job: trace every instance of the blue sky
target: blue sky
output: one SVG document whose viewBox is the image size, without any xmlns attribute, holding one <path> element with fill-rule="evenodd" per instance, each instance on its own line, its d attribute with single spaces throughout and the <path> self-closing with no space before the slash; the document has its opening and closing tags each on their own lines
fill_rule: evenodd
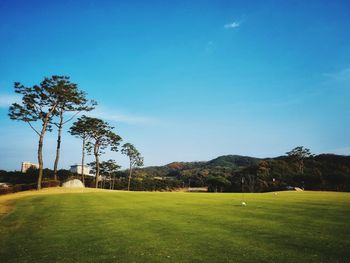
<svg viewBox="0 0 350 263">
<path fill-rule="evenodd" d="M 111 123 L 126 142 L 132 142 L 143 154 L 146 165 L 160 165 L 175 161 L 209 160 L 223 154 L 238 154 L 262 157 L 280 156 L 297 145 L 304 145 L 316 153 L 326 152 L 350 155 L 350 1 L 99 1 L 0 1 L 0 169 L 19 169 L 21 160 L 36 162 L 37 137 L 26 124 L 9 120 L 7 114 L 9 104 L 17 99 L 13 91 L 13 81 L 19 81 L 26 85 L 38 84 L 44 76 L 67 75 L 91 98 L 98 101 L 99 106 L 91 115 L 99 117 Z M 60 167 L 65 168 L 80 161 L 80 141 L 64 133 Z M 47 135 L 45 142 L 45 167 L 53 167 L 56 132 Z M 126 159 L 118 153 L 108 153 L 102 159 L 114 158 L 125 167 Z"/>
</svg>

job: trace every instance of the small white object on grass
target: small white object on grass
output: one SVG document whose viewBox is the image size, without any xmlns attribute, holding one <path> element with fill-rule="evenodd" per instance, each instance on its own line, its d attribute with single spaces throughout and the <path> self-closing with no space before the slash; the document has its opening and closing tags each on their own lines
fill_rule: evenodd
<svg viewBox="0 0 350 263">
<path fill-rule="evenodd" d="M 243 205 L 241 206 L 246 206 L 246 203 L 244 202 L 240 203 Z"/>
</svg>

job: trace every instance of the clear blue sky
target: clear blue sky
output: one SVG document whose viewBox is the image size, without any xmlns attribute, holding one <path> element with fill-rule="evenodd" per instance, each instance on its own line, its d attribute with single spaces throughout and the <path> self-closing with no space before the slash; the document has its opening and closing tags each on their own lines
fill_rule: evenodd
<svg viewBox="0 0 350 263">
<path fill-rule="evenodd" d="M 281 155 L 296 146 L 303 145 L 315 153 L 329 152 L 350 155 L 350 1 L 161 1 L 0 1 L 0 169 L 19 169 L 21 160 L 36 162 L 37 137 L 26 124 L 9 120 L 7 114 L 9 102 L 14 101 L 13 82 L 19 81 L 27 85 L 38 84 L 45 75 L 67 75 L 94 99 L 98 100 L 99 106 L 93 114 L 110 122 L 126 142 L 134 143 L 144 156 L 146 165 L 159 165 L 174 161 L 208 160 L 223 154 L 238 154 L 262 157 Z M 61 168 L 66 168 L 80 160 L 80 141 L 65 133 L 62 148 Z M 45 143 L 45 166 L 51 168 L 53 164 L 56 132 L 47 135 Z M 126 160 L 118 153 L 106 154 L 102 159 L 113 158 L 125 166 Z"/>
</svg>

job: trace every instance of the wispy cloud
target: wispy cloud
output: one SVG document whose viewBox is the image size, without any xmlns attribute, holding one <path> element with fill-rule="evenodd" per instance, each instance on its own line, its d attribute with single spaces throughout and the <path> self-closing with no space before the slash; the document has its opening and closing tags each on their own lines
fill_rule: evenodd
<svg viewBox="0 0 350 263">
<path fill-rule="evenodd" d="M 235 21 L 231 22 L 233 23 L 226 24 L 225 23 L 224 28 L 228 29 L 232 29 L 240 27 L 240 23 Z"/>
<path fill-rule="evenodd" d="M 0 108 L 9 107 L 12 103 L 19 102 L 20 102 L 20 97 L 18 95 L 10 94 L 12 95 L 8 94 L 0 94 Z"/>
<path fill-rule="evenodd" d="M 334 80 L 341 82 L 345 82 L 350 83 L 350 67 L 343 69 L 339 71 L 338 72 L 325 74 L 328 77 Z"/>
<path fill-rule="evenodd" d="M 213 41 L 209 41 L 206 45 L 205 50 L 207 53 L 212 53 L 216 48 L 216 46 L 214 42 Z"/>
<path fill-rule="evenodd" d="M 79 114 L 80 115 L 85 114 L 89 116 L 103 119 L 109 121 L 122 123 L 133 124 L 147 124 L 156 123 L 156 119 L 144 116 L 139 116 L 141 115 L 127 113 L 113 109 L 108 108 L 103 106 L 97 106 L 97 108 L 91 112 Z M 13 94 L 0 94 L 0 108 L 8 108 L 11 104 L 16 102 L 19 103 L 21 102 L 20 96 Z M 73 113 L 70 114 L 73 115 Z"/>
<path fill-rule="evenodd" d="M 136 125 L 147 124 L 151 124 L 156 122 L 156 120 L 152 118 L 144 116 L 122 112 L 114 109 L 110 109 L 106 107 L 102 106 L 98 106 L 96 109 L 86 114 L 92 117 L 100 118 L 109 121 Z"/>
<path fill-rule="evenodd" d="M 325 78 L 325 80 L 324 84 L 328 85 L 326 86 L 331 86 L 332 88 L 336 87 L 343 88 L 349 88 L 350 86 L 350 67 L 346 67 L 348 68 L 345 68 L 336 72 L 329 73 L 323 74 Z"/>
</svg>

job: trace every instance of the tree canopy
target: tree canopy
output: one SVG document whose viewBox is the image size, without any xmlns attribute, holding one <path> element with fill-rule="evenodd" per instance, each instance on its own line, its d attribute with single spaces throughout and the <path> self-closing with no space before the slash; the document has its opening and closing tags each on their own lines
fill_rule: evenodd
<svg viewBox="0 0 350 263">
<path fill-rule="evenodd" d="M 25 86 L 18 82 L 15 82 L 14 86 L 15 92 L 22 95 L 22 99 L 21 103 L 13 103 L 9 109 L 9 116 L 12 120 L 23 121 L 29 125 L 39 137 L 38 148 L 38 156 L 39 170 L 37 188 L 41 190 L 41 184 L 43 172 L 43 161 L 42 152 L 45 135 L 47 131 L 51 131 L 51 122 L 54 116 L 57 115 L 57 110 L 62 93 L 61 87 L 66 80 L 64 77 L 58 76 L 53 76 L 50 78 L 46 78 L 38 85 L 30 86 Z M 41 121 L 41 127 L 37 128 L 32 123 L 37 121 Z"/>
<path fill-rule="evenodd" d="M 95 187 L 98 187 L 99 174 L 100 170 L 99 163 L 99 156 L 104 153 L 104 150 L 109 147 L 113 151 L 118 151 L 118 147 L 122 138 L 111 130 L 115 129 L 106 122 L 98 118 L 86 117 L 86 115 L 84 119 L 85 123 L 86 133 L 88 137 L 88 141 L 86 145 L 87 150 L 89 154 L 93 154 L 95 156 L 96 168 L 96 178 Z"/>
<path fill-rule="evenodd" d="M 61 138 L 61 134 L 63 126 L 68 122 L 72 120 L 76 115 L 82 111 L 92 111 L 97 103 L 93 100 L 89 101 L 86 97 L 86 92 L 79 90 L 77 84 L 70 82 L 70 78 L 66 76 L 58 76 L 59 80 L 59 87 L 57 91 L 57 98 L 58 104 L 56 109 L 58 117 L 58 121 L 53 121 L 53 124 L 58 128 L 57 136 L 56 157 L 54 163 L 54 175 L 55 181 L 57 178 L 57 173 L 58 165 L 60 154 Z M 64 120 L 64 116 L 65 112 L 75 112 L 75 114 L 66 120 Z"/>
<path fill-rule="evenodd" d="M 129 171 L 128 186 L 128 190 L 130 190 L 130 185 L 133 168 L 143 166 L 144 159 L 143 158 L 140 153 L 135 147 L 133 144 L 129 143 L 125 143 L 122 147 L 122 151 L 121 149 L 122 154 L 124 154 L 128 156 L 129 160 Z"/>
</svg>

